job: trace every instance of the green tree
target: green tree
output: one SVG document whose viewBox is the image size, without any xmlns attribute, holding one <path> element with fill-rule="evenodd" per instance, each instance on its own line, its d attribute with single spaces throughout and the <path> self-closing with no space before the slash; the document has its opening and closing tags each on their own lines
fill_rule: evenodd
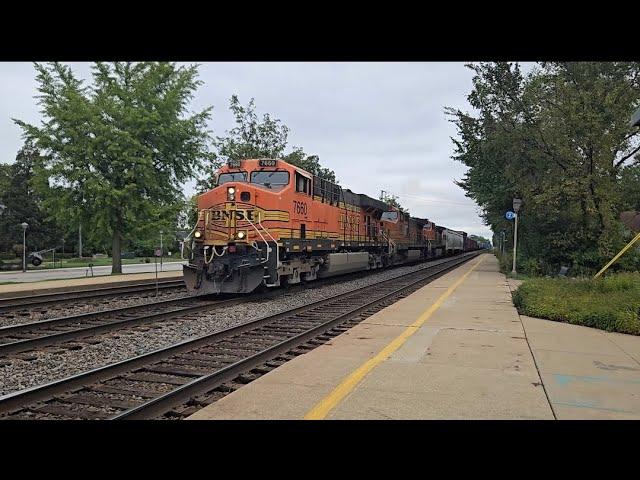
<svg viewBox="0 0 640 480">
<path fill-rule="evenodd" d="M 387 204 L 392 207 L 399 209 L 403 213 L 409 215 L 409 210 L 403 207 L 400 203 L 398 196 L 391 194 L 387 192 L 381 191 L 379 198 L 379 200 Z"/>
<path fill-rule="evenodd" d="M 13 164 L 6 164 L 0 165 L 0 201 L 2 212 L 0 216 L 0 250 L 8 251 L 16 244 L 22 245 L 22 238 L 23 232 L 20 224 L 24 222 L 29 224 L 26 239 L 28 249 L 41 249 L 57 247 L 61 242 L 63 232 L 48 216 L 42 207 L 42 197 L 34 187 L 34 168 L 40 160 L 40 153 L 34 146 L 32 142 L 27 141 L 19 151 Z"/>
<path fill-rule="evenodd" d="M 559 62 L 541 63 L 527 75 L 522 74 L 518 65 L 500 62 L 468 65 L 474 72 L 473 89 L 467 100 L 478 111 L 476 116 L 458 110 L 447 109 L 458 129 L 454 158 L 470 168 L 459 185 L 482 207 L 485 221 L 497 232 L 503 229 L 511 232 L 511 225 L 502 217 L 511 208 L 512 197 L 519 196 L 525 200 L 520 219 L 522 235 L 518 251 L 538 262 L 546 262 L 555 269 L 561 263 L 572 263 L 577 270 L 589 271 L 598 267 L 625 243 L 618 215 L 624 204 L 620 179 L 626 166 L 634 162 L 634 157 L 640 150 L 639 131 L 628 126 L 629 115 L 640 102 L 640 63 L 620 62 Z"/>
<path fill-rule="evenodd" d="M 193 114 L 187 111 L 195 90 L 203 83 L 198 78 L 197 66 L 179 67 L 172 63 L 156 62 L 116 63 L 95 63 L 92 67 L 93 85 L 87 86 L 75 76 L 69 67 L 59 63 L 35 64 L 39 95 L 38 100 L 43 118 L 40 127 L 18 120 L 14 120 L 43 152 L 43 159 L 37 172 L 40 179 L 39 189 L 45 196 L 44 205 L 60 220 L 82 225 L 87 238 L 98 243 L 110 239 L 114 273 L 121 273 L 121 250 L 123 241 L 151 234 L 159 227 L 167 228 L 176 218 L 182 201 L 181 184 L 192 176 L 203 160 L 212 159 L 208 147 L 209 135 L 205 123 L 210 117 L 210 108 Z"/>
<path fill-rule="evenodd" d="M 234 116 L 236 125 L 223 136 L 216 137 L 215 143 L 214 161 L 205 166 L 204 177 L 199 180 L 197 188 L 201 192 L 213 188 L 215 184 L 215 172 L 221 165 L 231 159 L 264 158 L 280 158 L 290 163 L 331 181 L 336 182 L 334 171 L 321 167 L 318 155 L 308 155 L 300 148 L 294 147 L 290 153 L 284 153 L 287 147 L 289 128 L 278 119 L 273 118 L 270 114 L 264 114 L 261 121 L 255 111 L 255 103 L 252 97 L 247 106 L 243 106 L 235 94 L 230 99 L 230 109 Z"/>
</svg>

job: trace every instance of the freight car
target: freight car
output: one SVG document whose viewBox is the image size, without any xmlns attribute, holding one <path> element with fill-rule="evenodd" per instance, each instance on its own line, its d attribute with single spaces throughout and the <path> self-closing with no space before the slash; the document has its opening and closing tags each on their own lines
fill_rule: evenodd
<svg viewBox="0 0 640 480">
<path fill-rule="evenodd" d="M 415 218 L 378 200 L 351 191 L 279 159 L 231 160 L 218 171 L 216 187 L 198 197 L 198 222 L 187 239 L 191 243 L 190 263 L 184 266 L 184 276 L 188 291 L 193 295 L 221 293 L 250 293 L 260 286 L 273 287 L 363 270 L 372 270 L 417 260 L 459 253 L 465 250 L 465 233 L 438 226 L 426 219 Z"/>
</svg>

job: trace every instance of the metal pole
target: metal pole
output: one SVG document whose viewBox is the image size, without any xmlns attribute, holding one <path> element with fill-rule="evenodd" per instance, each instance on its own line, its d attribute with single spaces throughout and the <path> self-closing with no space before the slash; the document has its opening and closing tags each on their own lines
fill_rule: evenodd
<svg viewBox="0 0 640 480">
<path fill-rule="evenodd" d="M 26 272 L 26 228 L 23 227 L 23 272 Z"/>
<path fill-rule="evenodd" d="M 154 255 L 155 272 L 156 282 L 156 298 L 158 295 L 158 277 L 157 260 L 157 256 Z"/>
<path fill-rule="evenodd" d="M 517 238 L 518 220 L 519 216 L 516 212 L 515 217 L 514 239 L 513 256 L 513 261 L 512 274 L 516 274 L 516 266 L 517 244 Z"/>
<path fill-rule="evenodd" d="M 82 256 L 82 238 L 81 223 L 79 223 L 79 258 L 83 257 Z"/>
<path fill-rule="evenodd" d="M 163 233 L 161 230 L 160 235 L 160 248 L 161 252 L 160 261 L 160 270 L 163 271 Z"/>
</svg>

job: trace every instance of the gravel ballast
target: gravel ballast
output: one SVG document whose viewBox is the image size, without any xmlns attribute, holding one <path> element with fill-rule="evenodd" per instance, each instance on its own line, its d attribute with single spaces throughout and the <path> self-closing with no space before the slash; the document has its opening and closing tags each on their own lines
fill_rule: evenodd
<svg viewBox="0 0 640 480">
<path fill-rule="evenodd" d="M 0 327 L 10 326 L 85 313 L 151 303 L 161 300 L 183 298 L 188 296 L 184 288 L 173 288 L 164 291 L 160 290 L 157 298 L 154 293 L 119 294 L 112 296 L 89 299 L 81 299 L 48 305 L 29 307 L 13 308 L 9 310 L 0 312 Z"/>
<path fill-rule="evenodd" d="M 189 314 L 189 318 L 168 319 L 155 323 L 121 329 L 116 332 L 92 337 L 92 341 L 101 341 L 94 344 L 80 343 L 52 346 L 38 351 L 26 352 L 7 358 L 0 358 L 0 395 L 46 383 L 136 356 L 195 337 L 212 333 L 262 317 L 334 296 L 424 268 L 423 264 L 391 269 L 370 274 L 358 279 L 343 281 L 337 278 L 332 283 L 291 293 L 283 290 L 283 294 L 266 300 L 251 301 L 226 307 L 213 307 L 211 311 L 198 314 Z"/>
</svg>

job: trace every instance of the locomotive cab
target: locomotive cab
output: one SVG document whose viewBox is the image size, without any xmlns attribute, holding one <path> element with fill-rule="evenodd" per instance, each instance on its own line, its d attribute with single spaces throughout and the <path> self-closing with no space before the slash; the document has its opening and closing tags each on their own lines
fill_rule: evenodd
<svg viewBox="0 0 640 480">
<path fill-rule="evenodd" d="M 194 285 L 190 290 L 193 294 L 220 293 L 249 293 L 263 283 L 268 286 L 279 286 L 280 248 L 280 237 L 287 232 L 290 236 L 294 226 L 298 236 L 305 237 L 309 210 L 306 202 L 296 200 L 308 198 L 311 194 L 311 175 L 285 162 L 271 159 L 231 161 L 218 171 L 216 187 L 198 197 L 199 219 L 194 235 L 194 251 L 190 264 L 183 267 L 187 285 Z M 285 211 L 277 207 L 293 200 L 293 209 Z"/>
</svg>

